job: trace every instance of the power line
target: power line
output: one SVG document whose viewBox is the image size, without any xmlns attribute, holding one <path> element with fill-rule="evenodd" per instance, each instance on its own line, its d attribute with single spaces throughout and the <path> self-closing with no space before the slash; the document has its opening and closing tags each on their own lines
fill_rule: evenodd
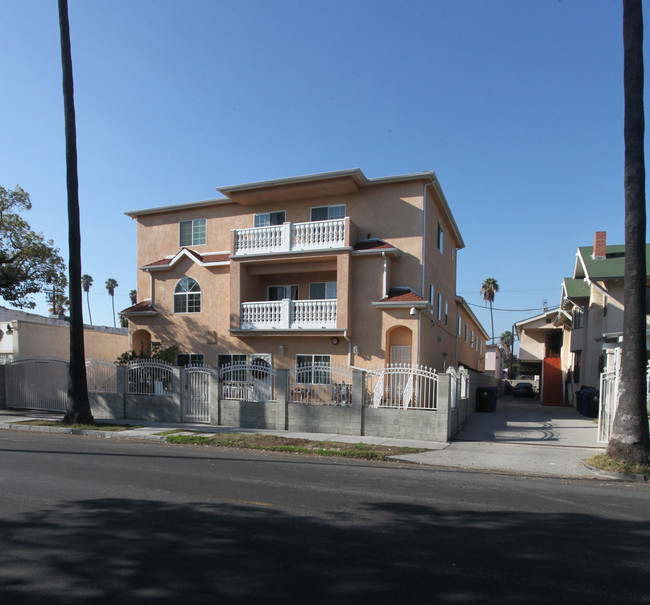
<svg viewBox="0 0 650 605">
<path fill-rule="evenodd" d="M 518 312 L 527 312 L 545 310 L 553 310 L 560 307 L 558 306 L 554 307 L 541 307 L 526 309 L 507 309 L 491 307 L 493 311 Z M 466 302 L 468 305 L 477 307 L 490 308 L 483 305 L 472 303 Z"/>
</svg>

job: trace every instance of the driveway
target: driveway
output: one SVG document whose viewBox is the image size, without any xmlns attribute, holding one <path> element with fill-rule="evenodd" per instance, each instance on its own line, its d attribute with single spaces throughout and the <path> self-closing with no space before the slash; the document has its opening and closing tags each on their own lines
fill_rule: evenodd
<svg viewBox="0 0 650 605">
<path fill-rule="evenodd" d="M 467 421 L 462 429 L 454 436 L 453 441 L 489 442 L 535 445 L 551 445 L 576 447 L 601 448 L 605 446 L 597 443 L 597 419 L 588 418 L 581 415 L 571 406 L 542 406 L 538 399 L 515 398 L 507 396 L 498 399 L 496 412 L 486 413 L 474 413 Z"/>
</svg>

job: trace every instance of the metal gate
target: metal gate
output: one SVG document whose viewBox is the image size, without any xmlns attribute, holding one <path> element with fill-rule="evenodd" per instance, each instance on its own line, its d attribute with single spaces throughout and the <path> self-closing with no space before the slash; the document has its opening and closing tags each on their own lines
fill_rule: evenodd
<svg viewBox="0 0 650 605">
<path fill-rule="evenodd" d="M 183 369 L 182 376 L 182 418 L 183 422 L 189 422 L 210 423 L 209 399 L 210 385 L 210 374 L 208 369 L 204 367 L 194 367 L 190 366 Z"/>
<path fill-rule="evenodd" d="M 68 379 L 68 365 L 66 361 L 44 360 L 20 360 L 6 365 L 6 399 L 8 407 L 65 412 L 67 405 Z"/>
</svg>

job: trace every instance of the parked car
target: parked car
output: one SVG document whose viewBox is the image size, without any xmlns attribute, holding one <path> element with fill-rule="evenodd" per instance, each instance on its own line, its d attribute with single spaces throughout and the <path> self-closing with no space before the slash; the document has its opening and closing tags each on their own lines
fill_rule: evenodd
<svg viewBox="0 0 650 605">
<path fill-rule="evenodd" d="M 535 392 L 532 384 L 525 382 L 520 382 L 515 385 L 513 392 L 513 397 L 534 397 Z"/>
</svg>

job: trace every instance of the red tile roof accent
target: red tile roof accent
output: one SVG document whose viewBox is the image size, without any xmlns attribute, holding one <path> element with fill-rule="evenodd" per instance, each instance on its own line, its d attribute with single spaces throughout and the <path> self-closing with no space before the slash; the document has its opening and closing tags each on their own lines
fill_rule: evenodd
<svg viewBox="0 0 650 605">
<path fill-rule="evenodd" d="M 389 244 L 382 240 L 378 238 L 374 238 L 370 239 L 361 240 L 357 241 L 354 246 L 354 250 L 360 250 L 383 249 L 392 249 L 395 247 Z"/>
<path fill-rule="evenodd" d="M 426 302 L 425 299 L 411 289 L 406 289 L 397 288 L 389 290 L 388 297 L 383 298 L 378 302 Z"/>
<path fill-rule="evenodd" d="M 167 259 L 162 259 L 145 265 L 145 268 L 149 267 L 170 265 L 169 264 L 172 259 L 170 258 L 165 258 Z"/>
<path fill-rule="evenodd" d="M 229 254 L 210 254 L 202 256 L 202 263 L 224 262 L 229 260 Z"/>
<path fill-rule="evenodd" d="M 125 309 L 118 314 L 124 315 L 132 313 L 155 312 L 156 311 L 151 304 L 151 302 L 147 300 L 136 303 L 135 305 L 134 305 Z"/>
<path fill-rule="evenodd" d="M 188 248 L 181 249 L 189 254 L 199 262 L 204 264 L 206 263 L 225 262 L 229 260 L 229 254 L 225 253 L 221 254 L 214 254 L 202 255 L 195 251 Z M 171 262 L 179 255 L 177 254 L 176 256 L 155 261 L 144 266 L 144 269 L 150 268 L 170 266 Z"/>
</svg>

